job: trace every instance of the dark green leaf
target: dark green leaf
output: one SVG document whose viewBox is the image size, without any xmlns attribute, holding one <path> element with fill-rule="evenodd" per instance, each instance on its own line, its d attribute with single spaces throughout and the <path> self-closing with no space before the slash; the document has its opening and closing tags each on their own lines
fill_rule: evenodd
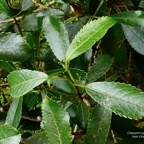
<svg viewBox="0 0 144 144">
<path fill-rule="evenodd" d="M 76 117 L 78 126 L 82 129 L 85 130 L 87 129 L 88 119 L 89 115 L 88 106 L 83 102 L 79 104 L 77 111 Z"/>
<path fill-rule="evenodd" d="M 112 15 L 112 17 L 116 19 L 116 21 L 117 19 L 119 23 L 123 23 L 123 24 L 136 27 L 144 27 L 144 12 L 142 11 L 128 11 L 126 12 L 122 12 L 118 14 Z"/>
<path fill-rule="evenodd" d="M 0 125 L 0 144 L 19 144 L 20 140 L 21 140 L 21 136 L 15 128 L 9 125 Z"/>
<path fill-rule="evenodd" d="M 22 111 L 22 107 L 23 97 L 19 97 L 21 98 L 15 98 L 12 103 L 8 111 L 8 113 L 6 119 L 6 124 L 12 125 L 13 127 L 17 128 L 19 124 L 21 117 Z"/>
<path fill-rule="evenodd" d="M 0 68 L 3 68 L 5 71 L 10 72 L 14 71 L 15 69 L 15 67 L 12 63 L 4 61 L 0 61 Z"/>
<path fill-rule="evenodd" d="M 52 77 L 51 85 L 52 84 L 56 87 L 70 93 L 75 93 L 75 89 L 73 85 L 69 80 L 65 78 L 62 78 L 56 76 Z"/>
<path fill-rule="evenodd" d="M 24 31 L 36 31 L 38 28 L 38 21 L 36 15 L 36 13 L 33 13 L 29 15 L 24 18 L 21 22 L 21 26 Z"/>
<path fill-rule="evenodd" d="M 0 5 L 0 13 L 4 13 L 10 16 L 11 14 L 11 12 L 6 2 L 6 0 L 1 0 Z"/>
<path fill-rule="evenodd" d="M 103 106 L 109 110 L 113 111 L 116 114 L 127 118 L 136 119 L 142 118 L 144 115 L 144 110 L 143 112 L 144 106 L 144 93 L 140 90 L 130 85 L 125 84 L 121 83 L 111 82 L 97 82 L 93 83 L 86 85 L 86 92 L 96 101 Z"/>
<path fill-rule="evenodd" d="M 129 43 L 134 50 L 143 55 L 144 55 L 144 48 L 143 50 L 144 45 L 144 41 L 143 36 L 144 38 L 144 32 L 143 28 L 135 28 L 130 26 L 122 25 L 123 30 L 126 38 Z"/>
<path fill-rule="evenodd" d="M 11 72 L 8 76 L 8 80 L 10 87 L 10 92 L 11 96 L 15 97 L 13 98 L 19 97 L 24 95 L 30 91 L 34 88 L 39 85 L 45 81 L 46 81 L 48 76 L 45 73 L 36 71 L 28 70 L 16 70 L 18 71 Z"/>
<path fill-rule="evenodd" d="M 20 36 L 13 33 L 0 33 L 0 60 L 11 61 L 23 61 L 29 58 L 30 54 L 29 56 L 30 50 L 31 50 L 29 46 L 24 39 Z"/>
<path fill-rule="evenodd" d="M 86 144 L 105 144 L 105 143 L 107 139 L 107 135 L 108 137 L 110 127 L 112 112 L 108 110 L 107 111 L 104 107 L 97 105 L 91 112 L 89 119 L 89 121 L 87 131 Z"/>
<path fill-rule="evenodd" d="M 113 26 L 116 22 L 116 21 L 109 17 L 102 17 L 98 19 L 90 22 L 91 23 L 87 23 L 79 32 L 75 37 L 72 42 L 66 54 L 66 59 L 67 63 L 71 60 L 77 57 L 81 54 L 85 52 L 90 48 L 92 47 L 92 45 L 103 37 L 109 28 Z"/>
<path fill-rule="evenodd" d="M 88 77 L 87 79 L 88 83 L 93 82 L 102 77 L 110 68 L 113 62 L 113 58 L 107 55 L 103 55 L 99 56 L 99 57 L 95 59 L 94 63 L 93 63 L 91 68 L 90 69 L 89 74 L 88 72 Z"/>
<path fill-rule="evenodd" d="M 65 58 L 66 52 L 69 46 L 69 41 L 68 34 L 65 27 L 63 23 L 61 22 L 56 18 L 52 16 L 48 16 L 44 18 L 43 22 L 43 26 L 46 38 L 49 43 L 50 46 L 54 54 L 57 58 L 57 59 L 61 61 L 65 61 Z"/>
<path fill-rule="evenodd" d="M 71 143 L 71 131 L 69 123 L 69 116 L 65 109 L 57 103 L 50 99 L 46 98 L 43 100 L 42 109 L 42 116 L 43 114 L 42 123 L 43 125 L 48 137 L 48 140 L 49 144 L 67 144 Z"/>
<path fill-rule="evenodd" d="M 135 7 L 138 7 L 140 3 L 142 0 L 131 0 Z"/>
<path fill-rule="evenodd" d="M 32 0 L 23 0 L 22 7 L 22 11 L 24 11 L 28 10 L 34 6 L 34 2 L 33 4 Z"/>
</svg>

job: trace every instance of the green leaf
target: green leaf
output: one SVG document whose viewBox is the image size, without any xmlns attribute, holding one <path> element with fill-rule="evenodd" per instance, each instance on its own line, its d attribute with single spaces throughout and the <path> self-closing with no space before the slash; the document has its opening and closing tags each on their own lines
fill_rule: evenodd
<svg viewBox="0 0 144 144">
<path fill-rule="evenodd" d="M 120 23 L 122 23 L 126 25 L 137 27 L 144 27 L 144 12 L 139 10 L 138 11 L 134 11 L 120 12 L 122 13 L 112 15 L 112 18 L 114 18 Z"/>
<path fill-rule="evenodd" d="M 38 28 L 38 21 L 36 15 L 36 13 L 33 13 L 29 15 L 24 18 L 21 22 L 21 26 L 24 31 L 36 31 Z"/>
<path fill-rule="evenodd" d="M 100 55 L 99 57 L 95 59 L 94 63 L 92 64 L 92 68 L 91 66 L 89 73 L 88 71 L 88 75 L 87 79 L 88 83 L 93 82 L 102 77 L 110 68 L 113 62 L 113 58 L 107 55 Z"/>
<path fill-rule="evenodd" d="M 23 97 L 19 97 L 21 98 L 15 98 L 12 103 L 8 111 L 8 113 L 6 119 L 6 124 L 12 125 L 13 127 L 17 128 L 19 124 L 21 118 L 22 112 L 22 107 Z"/>
<path fill-rule="evenodd" d="M 112 112 L 108 110 L 101 106 L 98 105 L 96 106 L 92 109 L 89 119 L 89 121 L 87 131 L 87 136 L 85 142 L 86 140 L 86 144 L 105 144 L 105 143 L 107 139 L 107 135 L 108 137 L 110 127 Z"/>
<path fill-rule="evenodd" d="M 49 43 L 50 46 L 54 54 L 57 58 L 57 59 L 61 61 L 65 61 L 65 58 L 66 52 L 69 46 L 69 41 L 68 34 L 65 27 L 63 23 L 61 22 L 56 18 L 52 16 L 46 16 L 43 21 L 43 26 L 46 38 Z"/>
<path fill-rule="evenodd" d="M 0 13 L 4 13 L 10 16 L 11 16 L 11 12 L 5 0 L 1 0 L 0 5 Z"/>
<path fill-rule="evenodd" d="M 139 119 L 143 117 L 144 115 L 144 110 L 143 112 L 144 106 L 144 93 L 140 90 L 130 85 L 121 83 L 111 82 L 96 82 L 94 83 L 93 83 L 86 85 L 86 92 L 96 101 L 107 109 L 112 111 L 116 114 L 127 118 L 134 119 Z"/>
<path fill-rule="evenodd" d="M 42 109 L 42 116 L 43 114 L 42 123 L 43 125 L 48 137 L 48 140 L 49 144 L 67 144 L 71 143 L 72 140 L 71 135 L 71 131 L 69 123 L 69 116 L 65 109 L 57 103 L 50 99 L 46 98 L 43 100 Z"/>
<path fill-rule="evenodd" d="M 65 78 L 62 78 L 56 76 L 52 77 L 51 85 L 52 84 L 56 87 L 70 93 L 75 93 L 75 89 L 73 85 L 69 80 Z"/>
<path fill-rule="evenodd" d="M 144 41 L 143 36 L 144 38 L 144 32 L 143 28 L 135 28 L 130 26 L 122 25 L 122 26 L 124 33 L 125 36 L 127 40 L 133 49 L 139 53 L 143 55 L 144 55 L 144 48 L 143 50 L 144 45 Z"/>
<path fill-rule="evenodd" d="M 22 11 L 26 11 L 33 7 L 34 6 L 34 2 L 33 4 L 32 0 L 23 0 L 22 5 Z"/>
<path fill-rule="evenodd" d="M 8 80 L 10 87 L 10 92 L 11 96 L 15 97 L 13 98 L 19 97 L 24 95 L 30 91 L 34 88 L 39 85 L 45 81 L 46 81 L 48 76 L 45 73 L 36 71 L 28 70 L 16 70 L 18 71 L 11 72 L 8 76 Z"/>
<path fill-rule="evenodd" d="M 134 6 L 137 7 L 138 7 L 140 3 L 142 0 L 131 0 Z"/>
<path fill-rule="evenodd" d="M 30 48 L 26 41 L 20 36 L 13 33 L 12 33 L 6 32 L 8 33 L 0 33 L 0 60 L 11 61 L 23 61 L 29 58 L 30 55 L 29 54 L 31 49 Z"/>
<path fill-rule="evenodd" d="M 76 117 L 78 126 L 82 129 L 85 130 L 87 129 L 88 121 L 89 112 L 88 107 L 84 102 L 83 102 L 79 104 L 77 111 Z"/>
<path fill-rule="evenodd" d="M 116 22 L 116 21 L 109 17 L 102 17 L 98 19 L 90 22 L 91 23 L 87 23 L 78 33 L 73 40 L 70 46 L 67 51 L 66 55 L 66 59 L 67 63 L 71 60 L 77 57 L 81 54 L 85 52 L 90 48 L 92 47 L 92 45 L 103 37 L 109 28 L 113 26 Z"/>
<path fill-rule="evenodd" d="M 21 140 L 21 136 L 15 128 L 9 125 L 0 125 L 0 144 L 19 144 L 20 140 Z"/>
<path fill-rule="evenodd" d="M 4 61 L 0 61 L 0 67 L 4 69 L 5 71 L 10 72 L 14 71 L 15 69 L 15 67 L 12 63 Z"/>
</svg>

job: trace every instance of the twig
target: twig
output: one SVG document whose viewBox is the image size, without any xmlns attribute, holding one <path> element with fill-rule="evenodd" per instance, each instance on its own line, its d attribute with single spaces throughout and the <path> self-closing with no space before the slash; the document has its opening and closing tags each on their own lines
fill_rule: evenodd
<svg viewBox="0 0 144 144">
<path fill-rule="evenodd" d="M 114 134 L 113 130 L 111 130 L 112 137 L 114 141 L 114 144 L 117 144 L 117 141 Z"/>
<path fill-rule="evenodd" d="M 46 6 L 41 4 L 34 0 L 32 0 L 33 3 L 40 7 L 44 8 L 44 9 L 48 7 Z"/>
<path fill-rule="evenodd" d="M 36 122 L 40 122 L 41 121 L 41 117 L 39 116 L 35 117 L 23 116 L 22 117 L 22 118 L 28 120 Z"/>
<path fill-rule="evenodd" d="M 0 87 L 4 87 L 10 85 L 7 83 L 3 83 L 5 84 L 0 84 Z"/>
<path fill-rule="evenodd" d="M 9 22 L 13 22 L 14 20 L 14 18 L 10 18 L 10 19 L 0 21 L 0 24 Z M 16 21 L 20 21 L 18 20 L 22 19 L 22 16 L 18 16 L 20 17 L 15 17 Z"/>
</svg>

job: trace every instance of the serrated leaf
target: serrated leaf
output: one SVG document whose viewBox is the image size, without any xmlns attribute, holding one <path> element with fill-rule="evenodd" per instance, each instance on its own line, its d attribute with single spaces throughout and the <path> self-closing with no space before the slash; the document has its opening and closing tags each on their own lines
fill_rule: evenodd
<svg viewBox="0 0 144 144">
<path fill-rule="evenodd" d="M 84 102 L 83 102 L 79 104 L 77 111 L 76 117 L 78 126 L 82 129 L 85 130 L 87 129 L 88 121 L 89 112 L 88 107 Z"/>
<path fill-rule="evenodd" d="M 43 21 L 43 26 L 46 38 L 49 43 L 50 46 L 54 54 L 60 62 L 61 61 L 65 61 L 65 58 L 66 52 L 69 46 L 69 40 L 67 31 L 63 23 L 61 22 L 56 18 L 52 16 L 46 16 Z"/>
<path fill-rule="evenodd" d="M 49 144 L 67 144 L 71 143 L 71 131 L 69 121 L 69 116 L 65 109 L 57 103 L 50 99 L 46 98 L 43 100 L 42 109 L 42 116 L 43 114 L 42 123 L 43 124 L 46 134 L 47 132 L 48 140 Z"/>
<path fill-rule="evenodd" d="M 0 33 L 0 60 L 11 61 L 23 61 L 28 59 L 30 55 L 29 56 L 31 48 L 30 47 L 27 43 L 21 36 L 14 34 L 16 33 L 11 33 L 7 32 L 9 33 Z"/>
<path fill-rule="evenodd" d="M 12 103 L 8 111 L 8 113 L 6 119 L 6 124 L 12 125 L 13 127 L 17 128 L 19 124 L 21 118 L 22 112 L 22 107 L 23 97 L 19 97 L 21 98 L 15 98 Z"/>
<path fill-rule="evenodd" d="M 69 93 L 75 93 L 75 89 L 73 85 L 69 80 L 65 78 L 62 78 L 55 76 L 53 78 L 52 76 L 51 84 L 52 84 L 56 87 L 65 91 Z"/>
<path fill-rule="evenodd" d="M 45 81 L 46 81 L 48 76 L 45 73 L 37 71 L 27 70 L 16 70 L 18 71 L 11 72 L 8 76 L 8 80 L 10 87 L 10 92 L 11 96 L 15 97 L 13 98 L 19 97 L 24 95 L 30 91 L 34 88 L 39 85 Z"/>
<path fill-rule="evenodd" d="M 86 92 L 96 101 L 107 109 L 112 111 L 116 114 L 127 118 L 134 119 L 139 119 L 143 117 L 144 115 L 144 110 L 143 112 L 144 106 L 144 92 L 130 85 L 122 83 L 110 82 L 97 82 L 93 83 L 86 85 Z"/>
<path fill-rule="evenodd" d="M 92 45 L 103 37 L 109 28 L 113 26 L 116 22 L 115 20 L 109 17 L 102 17 L 98 19 L 90 22 L 91 23 L 87 23 L 78 33 L 73 40 L 67 51 L 66 55 L 66 59 L 67 63 L 71 60 L 77 57 L 81 54 L 85 52 L 90 48 L 92 47 Z"/>
<path fill-rule="evenodd" d="M 88 83 L 93 82 L 97 80 L 103 76 L 110 68 L 113 62 L 113 58 L 108 55 L 100 55 L 99 57 L 95 59 L 94 63 L 92 65 L 92 67 L 91 67 L 89 72 L 88 73 L 87 79 Z"/>
<path fill-rule="evenodd" d="M 110 127 L 112 112 L 108 110 L 101 106 L 98 105 L 96 106 L 92 109 L 89 119 L 89 121 L 87 131 L 87 136 L 85 142 L 86 140 L 86 144 L 105 144 L 105 143 L 107 139 L 107 135 L 108 137 Z"/>
<path fill-rule="evenodd" d="M 21 136 L 15 128 L 9 125 L 0 125 L 0 144 L 19 144 L 20 140 L 21 140 Z"/>
<path fill-rule="evenodd" d="M 143 55 L 144 55 L 144 48 L 143 50 L 144 45 L 144 41 L 143 36 L 144 38 L 144 32 L 143 28 L 137 28 L 129 26 L 123 25 L 122 26 L 124 33 L 125 36 L 127 40 L 133 49 L 139 53 Z"/>
<path fill-rule="evenodd" d="M 11 12 L 5 0 L 1 0 L 0 5 L 0 13 L 4 13 L 10 16 L 11 14 Z"/>
<path fill-rule="evenodd" d="M 112 15 L 112 17 L 116 19 L 119 23 L 123 23 L 123 24 L 135 27 L 144 27 L 144 12 L 139 10 L 138 11 L 134 11 L 120 12 L 122 13 Z"/>
</svg>

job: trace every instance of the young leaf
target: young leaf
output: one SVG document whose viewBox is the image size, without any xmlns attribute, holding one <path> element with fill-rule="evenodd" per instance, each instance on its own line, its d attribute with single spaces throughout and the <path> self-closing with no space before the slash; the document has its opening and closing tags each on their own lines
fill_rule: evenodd
<svg viewBox="0 0 144 144">
<path fill-rule="evenodd" d="M 108 110 L 101 106 L 97 105 L 91 112 L 89 119 L 89 121 L 87 131 L 87 136 L 85 142 L 86 140 L 86 144 L 105 144 L 105 143 L 107 139 L 107 135 L 108 137 L 110 127 L 112 112 Z"/>
<path fill-rule="evenodd" d="M 30 55 L 29 56 L 30 49 L 31 51 L 30 47 L 24 39 L 20 36 L 13 33 L 0 33 L 0 60 L 11 61 L 23 61 L 28 59 Z"/>
<path fill-rule="evenodd" d="M 75 89 L 73 85 L 69 80 L 65 78 L 62 78 L 55 76 L 53 77 L 52 78 L 51 84 L 52 84 L 58 88 L 63 90 L 69 93 L 75 93 Z"/>
<path fill-rule="evenodd" d="M 21 136 L 15 128 L 9 125 L 0 125 L 0 144 L 19 144 L 21 139 Z"/>
<path fill-rule="evenodd" d="M 134 119 L 139 119 L 143 117 L 144 115 L 144 110 L 143 112 L 144 106 L 144 92 L 132 86 L 126 84 L 113 82 L 97 82 L 93 83 L 86 85 L 86 92 L 96 101 L 101 105 L 103 106 L 109 110 L 113 111 L 116 114 L 127 118 Z"/>
<path fill-rule="evenodd" d="M 130 26 L 122 25 L 122 26 L 124 33 L 125 36 L 127 40 L 133 49 L 139 53 L 143 55 L 144 55 L 144 48 L 143 50 L 144 44 L 144 40 L 143 38 L 144 34 L 144 30 L 141 28 L 135 28 Z"/>
<path fill-rule="evenodd" d="M 115 20 L 109 17 L 103 17 L 96 20 L 92 21 L 91 22 L 86 24 L 78 33 L 73 40 L 67 51 L 66 55 L 66 59 L 67 63 L 71 60 L 77 57 L 81 54 L 88 50 L 88 49 L 93 46 L 92 45 L 103 37 L 109 28 L 113 26 L 116 22 Z"/>
<path fill-rule="evenodd" d="M 50 99 L 46 98 L 43 100 L 42 109 L 42 114 L 43 116 L 42 123 L 47 134 L 48 138 L 48 140 L 49 144 L 67 144 L 71 143 L 71 131 L 69 123 L 69 116 L 65 109 L 57 103 Z"/>
<path fill-rule="evenodd" d="M 8 76 L 8 80 L 10 87 L 10 92 L 11 96 L 15 97 L 13 98 L 19 97 L 24 95 L 30 91 L 34 88 L 39 85 L 45 81 L 46 81 L 48 76 L 45 73 L 36 71 L 28 70 L 16 70 L 18 71 L 11 72 Z"/>
<path fill-rule="evenodd" d="M 144 12 L 142 11 L 128 11 L 126 12 L 120 12 L 122 13 L 112 15 L 112 17 L 116 19 L 119 23 L 122 23 L 126 25 L 137 27 L 144 27 Z"/>
<path fill-rule="evenodd" d="M 88 75 L 87 79 L 88 83 L 96 81 L 98 79 L 104 75 L 110 68 L 113 62 L 113 58 L 107 55 L 103 55 L 99 56 L 99 57 L 95 59 L 94 63 L 92 65 L 92 67 L 91 67 L 89 72 Z"/>
<path fill-rule="evenodd" d="M 87 129 L 88 119 L 89 113 L 87 105 L 83 102 L 79 104 L 77 111 L 76 117 L 78 126 L 82 129 L 85 130 Z"/>
<path fill-rule="evenodd" d="M 23 97 L 19 97 L 21 98 L 15 98 L 12 103 L 8 111 L 8 113 L 6 119 L 6 124 L 12 125 L 13 127 L 17 128 L 19 124 L 21 117 L 22 111 L 22 107 Z"/>
<path fill-rule="evenodd" d="M 54 54 L 57 58 L 57 59 L 61 61 L 65 61 L 65 58 L 66 52 L 69 46 L 69 41 L 68 34 L 65 27 L 63 23 L 61 22 L 56 18 L 52 16 L 46 16 L 43 21 L 43 26 L 46 38 L 49 43 L 50 46 Z"/>
</svg>

